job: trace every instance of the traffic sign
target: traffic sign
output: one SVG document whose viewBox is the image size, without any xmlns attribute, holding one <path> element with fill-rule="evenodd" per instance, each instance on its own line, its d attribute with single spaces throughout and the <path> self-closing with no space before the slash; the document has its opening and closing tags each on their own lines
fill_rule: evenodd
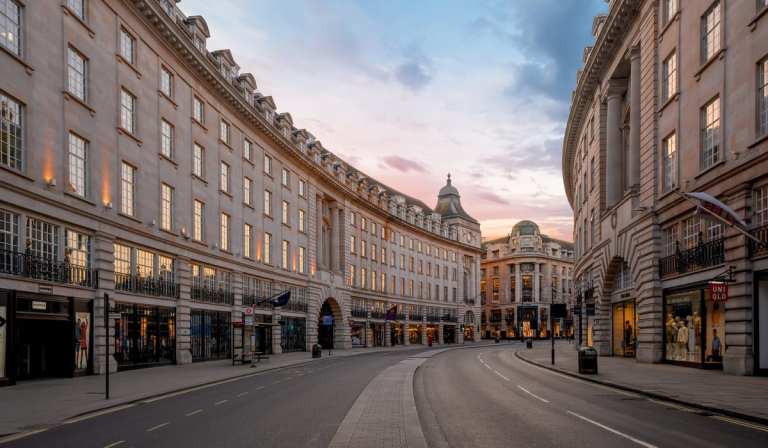
<svg viewBox="0 0 768 448">
<path fill-rule="evenodd" d="M 251 307 L 247 307 L 246 309 L 245 307 L 244 314 L 247 316 L 252 316 L 254 313 L 254 309 Z"/>
</svg>

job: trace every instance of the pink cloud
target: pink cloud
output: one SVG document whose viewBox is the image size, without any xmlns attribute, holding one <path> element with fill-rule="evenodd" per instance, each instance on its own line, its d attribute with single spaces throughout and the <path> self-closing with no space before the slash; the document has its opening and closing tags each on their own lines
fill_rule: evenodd
<svg viewBox="0 0 768 448">
<path fill-rule="evenodd" d="M 394 169 L 401 172 L 406 173 L 413 171 L 419 173 L 428 173 L 427 169 L 420 163 L 413 160 L 408 159 L 398 156 L 388 156 L 383 158 L 382 157 L 383 164 L 387 167 Z"/>
</svg>

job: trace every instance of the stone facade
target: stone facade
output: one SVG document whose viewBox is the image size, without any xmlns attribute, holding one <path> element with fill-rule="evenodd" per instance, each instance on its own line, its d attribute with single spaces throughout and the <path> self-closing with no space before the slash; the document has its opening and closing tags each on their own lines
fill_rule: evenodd
<svg viewBox="0 0 768 448">
<path fill-rule="evenodd" d="M 578 72 L 563 147 L 563 177 L 568 198 L 574 211 L 577 298 L 595 306 L 596 314 L 588 323 L 589 339 L 602 355 L 635 356 L 640 362 L 664 362 L 702 367 L 721 367 L 728 373 L 747 375 L 765 372 L 768 367 L 768 322 L 755 311 L 766 308 L 765 248 L 697 208 L 680 193 L 706 192 L 726 204 L 745 220 L 755 238 L 765 240 L 768 157 L 768 92 L 765 83 L 768 66 L 768 23 L 762 2 L 611 0 L 608 15 L 597 16 L 593 23 L 594 44 L 584 50 L 584 68 Z M 707 283 L 733 268 L 727 302 L 713 301 Z"/>
<path fill-rule="evenodd" d="M 510 234 L 504 237 L 484 242 L 481 263 L 481 286 L 480 290 L 483 313 L 481 321 L 483 337 L 490 338 L 549 337 L 552 330 L 557 338 L 573 335 L 573 282 L 572 278 L 573 258 L 573 244 L 548 237 L 540 233 L 539 227 L 531 221 L 521 221 L 514 226 Z M 566 318 L 554 320 L 549 315 L 551 303 L 565 303 L 568 311 Z"/>
<path fill-rule="evenodd" d="M 3 106 L 0 168 L 0 317 L 8 322 L 0 382 L 27 375 L 73 375 L 71 357 L 84 360 L 73 373 L 105 372 L 105 350 L 130 358 L 132 367 L 167 362 L 181 363 L 237 355 L 252 329 L 241 327 L 246 309 L 255 309 L 254 338 L 263 350 L 308 349 L 318 341 L 339 348 L 351 347 L 352 300 L 363 301 L 368 310 L 367 323 L 388 328 L 383 344 L 391 344 L 390 325 L 408 323 L 408 313 L 391 321 L 375 310 L 411 305 L 424 316 L 419 325 L 452 326 L 460 343 L 462 325 L 471 336 L 479 326 L 480 306 L 470 299 L 479 295 L 480 225 L 462 210 L 457 190 L 447 182 L 434 209 L 367 176 L 330 152 L 306 130 L 294 128 L 290 113 L 277 113 L 273 98 L 259 94 L 253 75 L 240 72 L 230 50 L 208 51 L 205 46 L 210 32 L 202 16 L 186 17 L 173 0 L 86 0 L 81 12 L 74 2 L 21 2 L 1 0 L 8 11 L 18 8 L 17 47 L 4 40 L 0 46 L 0 100 Z M 46 364 L 70 364 L 59 369 L 41 368 L 33 359 L 48 342 L 33 336 L 49 329 L 36 323 L 43 314 L 61 323 L 49 337 L 75 338 L 77 348 L 72 355 L 69 344 Z M 273 309 L 263 300 L 288 288 L 293 294 L 287 306 Z M 401 255 L 412 261 L 417 270 L 396 263 Z M 103 307 L 106 294 L 112 302 L 109 313 Z M 324 342 L 317 339 L 323 331 L 331 331 Z M 91 320 L 80 330 L 77 320 Z"/>
</svg>

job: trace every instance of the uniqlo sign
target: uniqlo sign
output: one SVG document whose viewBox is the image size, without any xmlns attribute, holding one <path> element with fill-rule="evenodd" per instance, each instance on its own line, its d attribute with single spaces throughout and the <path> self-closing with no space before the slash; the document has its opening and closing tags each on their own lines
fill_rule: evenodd
<svg viewBox="0 0 768 448">
<path fill-rule="evenodd" d="M 713 302 L 724 302 L 728 300 L 728 283 L 722 282 L 709 282 L 709 286 L 710 298 Z"/>
</svg>

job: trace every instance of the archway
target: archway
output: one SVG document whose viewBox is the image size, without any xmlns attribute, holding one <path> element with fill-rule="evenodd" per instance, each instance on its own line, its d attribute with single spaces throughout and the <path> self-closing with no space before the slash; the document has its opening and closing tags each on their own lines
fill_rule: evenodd
<svg viewBox="0 0 768 448">
<path fill-rule="evenodd" d="M 317 329 L 317 340 L 319 345 L 324 349 L 344 348 L 340 342 L 343 337 L 343 318 L 341 308 L 336 300 L 332 298 L 328 298 L 322 303 L 318 316 Z"/>
</svg>

